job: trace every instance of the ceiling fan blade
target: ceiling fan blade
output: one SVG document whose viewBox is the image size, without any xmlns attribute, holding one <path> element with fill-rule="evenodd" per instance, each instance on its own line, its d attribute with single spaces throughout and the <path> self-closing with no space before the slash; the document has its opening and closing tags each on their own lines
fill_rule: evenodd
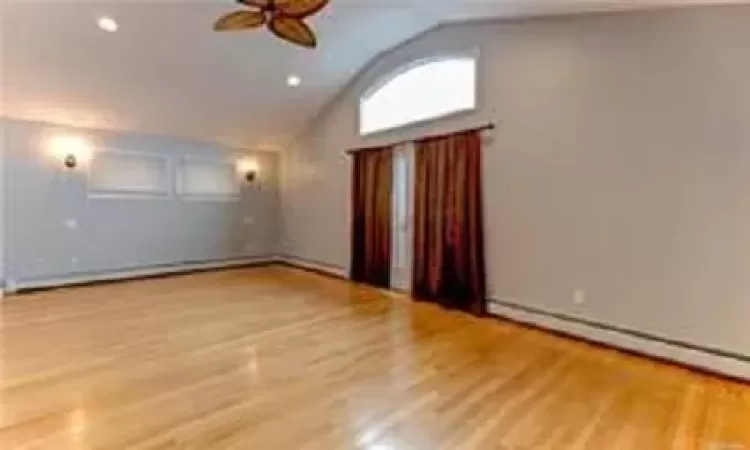
<svg viewBox="0 0 750 450">
<path fill-rule="evenodd" d="M 302 18 L 315 14 L 324 8 L 329 2 L 329 0 L 276 0 L 276 9 L 282 14 L 289 17 Z"/>
<path fill-rule="evenodd" d="M 313 31 L 301 20 L 297 18 L 275 15 L 268 24 L 270 30 L 279 37 L 293 43 L 304 47 L 313 48 L 317 47 L 317 40 Z"/>
<path fill-rule="evenodd" d="M 236 0 L 241 5 L 248 6 L 252 8 L 269 9 L 273 3 L 274 0 Z"/>
<path fill-rule="evenodd" d="M 214 31 L 233 31 L 251 29 L 257 28 L 265 24 L 266 20 L 265 14 L 259 11 L 237 11 L 224 15 L 215 22 L 214 27 Z"/>
<path fill-rule="evenodd" d="M 273 0 L 237 0 L 237 3 L 247 6 L 257 8 L 264 9 L 268 9 L 271 5 Z"/>
</svg>

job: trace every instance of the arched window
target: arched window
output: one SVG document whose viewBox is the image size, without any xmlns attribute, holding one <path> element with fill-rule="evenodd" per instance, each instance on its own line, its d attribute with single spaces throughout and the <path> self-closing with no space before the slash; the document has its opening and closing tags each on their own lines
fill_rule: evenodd
<svg viewBox="0 0 750 450">
<path fill-rule="evenodd" d="M 455 113 L 476 109 L 476 57 L 453 57 L 421 61 L 397 72 L 382 83 L 376 86 L 363 96 L 360 101 L 360 134 L 364 135 L 441 117 Z"/>
</svg>

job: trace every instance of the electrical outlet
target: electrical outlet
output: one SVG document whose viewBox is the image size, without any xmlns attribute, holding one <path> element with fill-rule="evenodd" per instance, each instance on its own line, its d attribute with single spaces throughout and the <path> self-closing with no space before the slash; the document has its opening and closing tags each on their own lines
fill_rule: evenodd
<svg viewBox="0 0 750 450">
<path fill-rule="evenodd" d="M 78 257 L 74 257 L 76 256 L 72 257 L 71 258 L 71 264 L 74 268 L 75 267 L 78 265 L 79 261 Z"/>
<path fill-rule="evenodd" d="M 574 291 L 573 298 L 573 303 L 576 305 L 584 305 L 586 302 L 586 293 L 584 290 L 578 289 Z"/>
<path fill-rule="evenodd" d="M 246 225 L 251 225 L 255 222 L 254 221 L 253 217 L 249 216 L 245 216 L 247 217 L 244 217 L 243 222 Z"/>
<path fill-rule="evenodd" d="M 70 218 L 72 219 L 66 219 L 64 222 L 65 225 L 67 229 L 73 230 L 78 228 L 78 223 L 76 219 L 74 219 Z"/>
</svg>

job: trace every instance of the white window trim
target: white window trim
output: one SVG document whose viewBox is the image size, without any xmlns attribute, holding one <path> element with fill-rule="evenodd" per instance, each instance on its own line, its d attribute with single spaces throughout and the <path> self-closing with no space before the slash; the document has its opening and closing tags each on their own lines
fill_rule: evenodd
<svg viewBox="0 0 750 450">
<path fill-rule="evenodd" d="M 395 69 L 380 77 L 371 85 L 367 88 L 359 98 L 356 123 L 358 136 L 369 137 L 390 133 L 409 128 L 416 127 L 459 116 L 474 113 L 480 110 L 481 102 L 480 90 L 483 80 L 482 62 L 479 48 L 457 52 L 443 53 L 424 57 L 413 60 L 399 66 Z M 474 107 L 464 108 L 435 116 L 427 119 L 419 120 L 374 131 L 362 132 L 362 108 L 363 104 L 388 84 L 400 76 L 412 70 L 428 64 L 458 59 L 469 59 L 474 61 L 475 65 L 475 98 Z"/>
<path fill-rule="evenodd" d="M 154 153 L 136 150 L 128 150 L 110 147 L 106 147 L 95 150 L 94 159 L 98 153 L 105 153 L 136 156 L 146 159 L 162 160 L 166 170 L 166 184 L 167 188 L 162 192 L 149 192 L 122 190 L 100 190 L 92 189 L 92 183 L 91 181 L 93 164 L 87 171 L 86 185 L 87 191 L 87 197 L 94 200 L 99 199 L 116 199 L 139 200 L 170 200 L 173 196 L 173 172 L 172 161 L 168 156 Z"/>
<path fill-rule="evenodd" d="M 241 200 L 243 187 L 239 175 L 236 170 L 236 164 L 234 160 L 227 158 L 215 158 L 191 155 L 187 155 L 180 158 L 178 165 L 175 168 L 175 191 L 180 199 L 185 201 L 202 202 L 238 202 Z M 232 195 L 210 194 L 192 194 L 184 192 L 183 168 L 185 163 L 190 161 L 203 164 L 221 167 L 225 166 L 230 167 L 235 175 L 235 181 L 237 184 L 237 193 Z"/>
</svg>

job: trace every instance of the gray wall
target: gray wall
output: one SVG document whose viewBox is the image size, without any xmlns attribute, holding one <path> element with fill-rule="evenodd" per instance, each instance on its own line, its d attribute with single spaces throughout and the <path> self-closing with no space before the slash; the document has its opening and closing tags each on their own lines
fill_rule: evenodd
<svg viewBox="0 0 750 450">
<path fill-rule="evenodd" d="M 278 231 L 278 178 L 277 155 L 268 153 L 249 154 L 258 159 L 260 166 L 260 190 L 244 189 L 239 202 L 185 201 L 174 195 L 171 199 L 114 199 L 89 198 L 87 191 L 85 170 L 65 171 L 43 152 L 43 137 L 52 133 L 71 130 L 40 123 L 3 120 L 5 153 L 5 201 L 6 279 L 10 282 L 25 284 L 45 280 L 87 276 L 92 274 L 158 266 L 274 255 L 277 251 Z M 218 158 L 232 157 L 232 152 L 214 145 L 170 138 L 77 129 L 71 131 L 89 137 L 97 147 L 146 152 L 165 155 L 176 163 L 184 155 Z M 79 226 L 71 230 L 65 223 L 72 218 Z"/>
<path fill-rule="evenodd" d="M 750 5 L 444 26 L 383 56 L 366 70 L 327 110 L 293 150 L 282 157 L 283 251 L 287 254 L 345 270 L 349 260 L 349 163 L 343 152 L 348 149 L 492 122 L 500 125 L 486 145 L 484 166 L 487 258 L 490 296 L 529 306 L 622 326 L 666 337 L 750 355 L 750 54 Z M 361 140 L 357 132 L 357 107 L 360 94 L 382 76 L 417 58 L 476 49 L 481 51 L 480 109 L 475 113 Z M 578 306 L 572 302 L 575 289 L 586 290 L 588 303 Z"/>
<path fill-rule="evenodd" d="M 5 168 L 5 161 L 6 157 L 5 144 L 6 139 L 5 136 L 5 122 L 0 118 L 0 290 L 5 284 L 5 200 L 5 185 L 6 181 Z"/>
</svg>

